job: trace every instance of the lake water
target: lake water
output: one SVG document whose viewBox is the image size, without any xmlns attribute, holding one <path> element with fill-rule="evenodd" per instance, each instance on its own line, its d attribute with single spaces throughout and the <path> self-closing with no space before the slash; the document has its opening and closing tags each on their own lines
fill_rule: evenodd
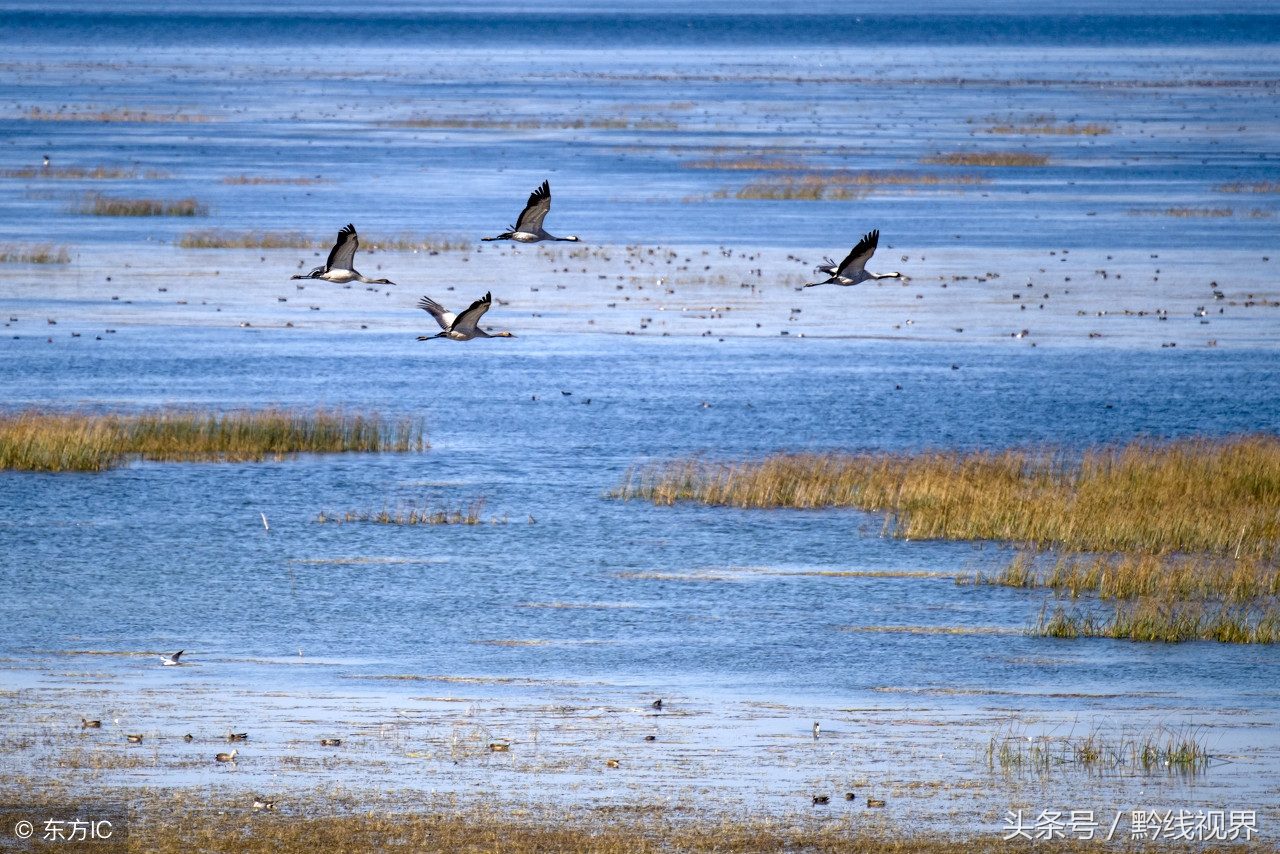
<svg viewBox="0 0 1280 854">
<path fill-rule="evenodd" d="M 689 454 L 736 458 L 783 449 L 999 448 L 1046 443 L 1076 449 L 1135 438 L 1280 430 L 1280 285 L 1276 282 L 1280 18 L 1262 3 L 1149 16 L 1110 4 L 1068 16 L 995 6 L 978 15 L 925 3 L 893 15 L 825 8 L 785 15 L 763 5 L 554 8 L 537 18 L 508 7 L 215 5 L 193 14 L 142 2 L 101 14 L 73 4 L 4 4 L 0 33 L 23 48 L 0 63 L 0 210 L 7 244 L 64 244 L 70 264 L 0 264 L 0 399 L 4 407 L 337 406 L 424 417 L 431 449 L 420 454 L 310 457 L 260 464 L 142 464 L 97 474 L 0 473 L 0 706 L 9 731 L 39 741 L 0 760 L 10 774 L 86 787 L 383 785 L 521 801 L 617 803 L 714 791 L 726 809 L 795 810 L 819 789 L 893 792 L 888 820 L 969 832 L 993 829 L 1011 807 L 1255 808 L 1275 833 L 1279 654 L 1269 647 L 1045 640 L 1023 636 L 1046 600 L 1037 592 L 956 585 L 956 576 L 1000 568 L 1011 554 L 997 545 L 893 540 L 876 514 L 655 506 L 607 498 L 633 464 Z M 1095 729 L 1119 741 L 1161 728 L 1198 733 L 1218 758 L 1204 774 L 1005 775 L 981 758 L 991 738 L 1054 738 Z M 324 238 L 351 220 L 363 235 L 458 235 L 469 250 L 361 253 L 361 270 L 399 283 L 373 289 L 288 280 L 324 249 L 181 249 L 175 242 L 192 229 L 296 231 Z M 471 526 L 318 525 L 316 515 L 420 502 L 456 508 L 480 499 L 498 524 Z M 426 292 L 455 309 L 488 290 L 500 301 L 485 319 L 515 340 L 417 342 L 431 321 L 413 305 Z M 870 228 L 883 234 L 871 270 L 902 270 L 909 282 L 796 291 L 824 254 L 839 258 Z M 475 242 L 504 228 L 544 177 L 555 191 L 547 229 L 587 241 L 537 248 Z M 66 744 L 128 756 L 120 732 L 147 732 L 157 760 L 141 770 L 50 771 Z M 201 217 L 90 217 L 74 212 L 86 194 L 199 200 Z M 855 199 L 760 199 L 745 188 L 798 175 L 860 175 Z M 234 772 L 197 762 L 227 729 L 254 731 Z M 927 162 L 952 152 L 1044 155 L 1043 165 L 997 167 Z M 56 178 L 40 166 L 132 170 L 133 178 Z M 346 738 L 350 764 L 324 764 L 320 734 Z M 80 714 L 109 721 L 101 734 L 72 734 Z M 185 668 L 161 668 L 151 653 L 183 648 Z M 492 738 L 514 741 L 510 760 L 483 753 Z"/>
</svg>

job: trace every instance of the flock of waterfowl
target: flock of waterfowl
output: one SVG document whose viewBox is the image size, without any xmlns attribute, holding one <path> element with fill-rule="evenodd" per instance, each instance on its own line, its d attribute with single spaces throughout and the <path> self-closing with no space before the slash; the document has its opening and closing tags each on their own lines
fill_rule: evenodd
<svg viewBox="0 0 1280 854">
<path fill-rule="evenodd" d="M 432 315 L 443 331 L 436 334 L 419 336 L 418 341 L 440 338 L 461 341 L 477 338 L 516 337 L 512 332 L 488 332 L 479 326 L 480 318 L 491 308 L 492 298 L 490 291 L 459 313 L 452 312 L 425 294 L 416 306 Z M 805 288 L 828 284 L 848 287 L 867 281 L 904 277 L 898 272 L 880 274 L 869 272 L 864 268 L 878 247 L 879 231 L 873 230 L 862 238 L 839 265 L 828 258 L 815 270 L 828 276 L 826 280 L 804 284 Z M 341 228 L 325 263 L 305 274 L 293 275 L 291 279 L 317 279 L 340 284 L 356 281 L 371 284 L 396 285 L 388 279 L 369 279 L 354 268 L 354 257 L 359 245 L 358 236 L 353 223 Z M 509 240 L 528 244 L 550 241 L 582 242 L 578 236 L 557 237 L 544 230 L 543 223 L 551 208 L 551 191 L 547 180 L 531 193 L 515 224 L 496 236 L 481 238 L 485 241 Z"/>
</svg>

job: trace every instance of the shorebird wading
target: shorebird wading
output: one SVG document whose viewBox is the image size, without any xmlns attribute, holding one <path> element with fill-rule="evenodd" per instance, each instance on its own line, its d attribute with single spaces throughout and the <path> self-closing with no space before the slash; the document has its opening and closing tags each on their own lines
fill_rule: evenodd
<svg viewBox="0 0 1280 854">
<path fill-rule="evenodd" d="M 556 237 L 543 230 L 542 223 L 551 206 L 551 194 L 548 181 L 544 181 L 541 186 L 531 193 L 526 206 L 520 215 L 515 225 L 510 227 L 508 231 L 494 237 L 484 237 L 483 241 L 512 240 L 523 243 L 534 243 L 544 241 L 564 241 L 581 242 L 577 236 Z"/>
<path fill-rule="evenodd" d="M 869 273 L 864 267 L 877 249 L 879 234 L 878 230 L 874 230 L 862 238 L 845 259 L 838 266 L 826 258 L 828 264 L 817 266 L 816 271 L 826 273 L 830 278 L 821 282 L 808 283 L 803 287 L 811 287 L 824 284 L 834 284 L 842 286 L 852 286 L 864 281 L 891 278 L 902 278 L 902 274 L 898 272 L 883 274 Z"/>
<path fill-rule="evenodd" d="M 353 259 L 359 245 L 358 237 L 353 224 L 348 224 L 339 231 L 336 242 L 330 252 L 325 264 L 312 270 L 306 274 L 293 275 L 290 279 L 321 279 L 334 283 L 343 284 L 353 281 L 358 281 L 368 284 L 378 284 L 395 285 L 389 279 L 371 279 L 364 276 L 354 269 Z"/>
<path fill-rule="evenodd" d="M 441 332 L 433 336 L 418 336 L 420 341 L 436 338 L 446 338 L 462 341 L 478 338 L 507 337 L 512 338 L 517 337 L 506 331 L 490 333 L 480 329 L 477 325 L 481 317 L 491 306 L 491 293 L 486 293 L 484 297 L 473 302 L 466 310 L 456 315 L 426 296 L 419 300 L 418 307 L 430 313 L 442 328 Z"/>
</svg>

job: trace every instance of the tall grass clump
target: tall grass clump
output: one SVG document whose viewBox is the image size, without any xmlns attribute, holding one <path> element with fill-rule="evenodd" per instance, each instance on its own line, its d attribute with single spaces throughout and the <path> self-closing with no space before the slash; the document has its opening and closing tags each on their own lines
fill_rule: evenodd
<svg viewBox="0 0 1280 854">
<path fill-rule="evenodd" d="M 1009 770 L 1033 770 L 1044 772 L 1060 769 L 1076 769 L 1089 771 L 1120 770 L 1128 771 L 1197 773 L 1206 770 L 1213 757 L 1208 748 L 1206 732 L 1201 728 L 1189 726 L 1174 729 L 1157 726 L 1141 732 L 1112 734 L 1095 728 L 1082 735 L 1044 733 L 1032 735 L 1013 727 L 991 739 L 982 751 L 988 767 Z"/>
<path fill-rule="evenodd" d="M 371 522 L 383 524 L 406 525 L 449 525 L 453 524 L 474 525 L 482 524 L 485 500 L 481 497 L 464 508 L 433 507 L 425 500 L 421 504 L 400 502 L 395 509 L 385 506 L 379 511 L 348 511 L 341 514 L 323 510 L 314 520 L 318 523 L 334 523 Z M 490 520 L 492 524 L 507 524 L 508 520 L 505 514 L 502 519 L 494 518 Z"/>
<path fill-rule="evenodd" d="M 1186 601 L 1156 597 L 1145 597 L 1118 603 L 1109 614 L 1093 606 L 1078 606 L 1070 609 L 1059 603 L 1050 614 L 1047 604 L 1042 608 L 1035 624 L 1027 628 L 1027 634 L 1036 637 L 1071 638 L 1105 638 L 1149 642 L 1177 643 L 1191 641 L 1249 644 L 1272 644 L 1280 641 L 1280 607 L 1275 600 L 1249 605 L 1196 600 Z"/>
<path fill-rule="evenodd" d="M 977 152 L 959 152 L 923 158 L 921 162 L 925 164 L 971 166 L 1045 166 L 1049 160 L 1047 156 L 1038 154 L 1002 152 L 981 153 Z"/>
<path fill-rule="evenodd" d="M 347 413 L 337 410 L 306 411 L 277 408 L 224 413 L 168 408 L 133 414 L 54 413 L 32 410 L 0 416 L 0 469 L 35 471 L 97 471 L 116 467 L 133 458 L 160 461 L 262 461 L 267 458 L 280 459 L 298 453 L 417 451 L 426 447 L 421 419 L 407 417 L 391 422 L 375 414 Z"/>
<path fill-rule="evenodd" d="M 51 264 L 63 264 L 70 263 L 71 257 L 65 246 L 56 246 L 52 244 L 37 244 L 25 245 L 5 244 L 0 246 L 0 263 Z"/>
<path fill-rule="evenodd" d="M 1074 455 L 1052 447 L 1002 451 L 890 453 L 779 453 L 756 460 L 721 462 L 692 457 L 632 468 L 612 496 L 668 504 L 687 500 L 738 507 L 849 507 L 886 513 L 889 529 L 897 536 L 918 539 L 1000 540 L 1068 551 L 1204 552 L 1261 558 L 1275 556 L 1280 545 L 1280 438 L 1267 433 L 1217 439 L 1193 438 L 1171 441 L 1141 440 Z"/>
<path fill-rule="evenodd" d="M 207 215 L 208 208 L 193 198 L 172 200 L 141 198 L 116 198 L 104 196 L 97 193 L 89 193 L 73 208 L 73 212 L 85 215 L 102 216 L 163 216 L 190 217 Z"/>
<path fill-rule="evenodd" d="M 1076 599 L 1089 594 L 1102 599 L 1133 599 L 1145 596 L 1162 596 L 1180 599 L 1215 599 L 1243 603 L 1280 595 L 1280 564 L 1254 557 L 1234 559 L 1230 556 L 1195 554 L 1163 555 L 1142 552 L 1116 555 L 1066 555 L 1058 557 L 1051 567 L 1037 568 L 1032 554 L 1020 553 L 998 573 L 990 576 L 979 574 L 973 578 L 974 583 L 1025 588 L 1045 588 Z"/>
<path fill-rule="evenodd" d="M 234 232 L 212 229 L 186 232 L 179 238 L 178 245 L 182 248 L 207 249 L 212 248 L 262 248 L 266 249 L 287 248 L 312 248 L 318 245 L 314 240 L 298 232 L 282 232 L 262 231 Z"/>
</svg>

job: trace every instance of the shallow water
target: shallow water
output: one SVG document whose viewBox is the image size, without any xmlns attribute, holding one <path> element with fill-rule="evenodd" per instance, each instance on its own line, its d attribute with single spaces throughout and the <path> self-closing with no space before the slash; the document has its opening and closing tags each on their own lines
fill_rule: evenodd
<svg viewBox="0 0 1280 854">
<path fill-rule="evenodd" d="M 88 785 L 311 784 L 317 780 L 373 784 L 375 767 L 404 787 L 461 791 L 510 761 L 517 772 L 498 791 L 512 800 L 636 800 L 712 787 L 734 805 L 789 810 L 816 786 L 864 785 L 904 793 L 923 781 L 981 779 L 984 795 L 960 813 L 919 796 L 895 818 L 954 828 L 991 828 L 1013 802 L 1135 804 L 1151 789 L 1173 807 L 1214 805 L 1278 811 L 1265 781 L 1280 761 L 1276 652 L 1268 647 L 1045 640 L 1022 635 L 1045 601 L 1037 592 L 955 585 L 957 575 L 999 568 L 1010 554 L 997 546 L 888 539 L 876 514 L 653 506 L 606 498 L 634 463 L 693 453 L 733 458 L 783 449 L 1063 446 L 1280 429 L 1280 294 L 1272 271 L 1277 195 L 1214 190 L 1277 180 L 1276 17 L 1091 17 L 871 16 L 872 48 L 855 50 L 814 19 L 562 14 L 537 23 L 463 12 L 431 16 L 393 6 L 356 20 L 236 6 L 237 24 L 199 15 L 90 17 L 70 6 L 49 15 L 0 12 L 0 31 L 28 48 L 0 65 L 2 168 L 109 165 L 169 175 L 122 180 L 0 177 L 6 241 L 68 243 L 71 265 L 0 265 L 0 397 L 6 407 L 341 406 L 424 416 L 432 448 L 422 454 L 310 457 L 265 464 L 142 464 L 99 474 L 0 473 L 0 562 L 4 713 L 16 733 L 43 733 L 48 743 L 5 759 L 9 772 Z M 556 191 L 549 230 L 584 235 L 590 246 L 359 255 L 363 270 L 401 283 L 369 290 L 287 280 L 316 261 L 311 250 L 179 250 L 171 242 L 191 228 L 298 230 L 319 237 L 354 219 L 362 233 L 495 233 L 544 176 Z M 1095 790 L 1078 771 L 1033 781 L 989 772 L 979 754 L 992 737 L 1145 730 L 1204 726 L 1217 760 L 1201 778 L 1117 775 Z M 733 198 L 744 184 L 784 172 L 690 166 L 759 154 L 816 168 L 910 172 L 946 178 L 942 183 L 880 184 L 861 200 L 771 201 Z M 79 714 L 123 719 L 87 743 L 112 751 L 121 731 L 148 731 L 152 770 L 48 771 Z M 872 269 L 902 269 L 909 283 L 794 292 L 815 263 L 876 226 L 884 236 Z M 429 318 L 412 308 L 424 291 L 455 307 L 489 289 L 503 301 L 486 318 L 516 340 L 415 342 Z M 423 502 L 457 508 L 480 498 L 499 524 L 424 527 L 316 523 L 317 514 Z M 83 191 L 204 201 L 204 218 L 85 217 L 68 210 Z M 1045 167 L 947 167 L 919 161 L 953 150 L 1028 151 L 1050 157 Z M 253 729 L 234 779 L 200 763 L 218 733 Z M 40 112 L 134 110 L 208 121 L 35 121 Z M 995 127 L 1105 124 L 1105 134 L 987 133 Z M 341 734 L 357 751 L 327 764 L 314 741 Z M 322 179 L 320 184 L 220 184 L 237 175 Z M 163 669 L 148 653 L 182 648 L 189 666 Z M 490 738 L 515 739 L 514 759 L 482 756 Z M 417 116 L 485 126 L 400 127 Z M 652 726 L 664 734 L 651 755 L 633 752 Z M 600 778 L 600 761 L 628 756 L 616 778 Z"/>
</svg>

